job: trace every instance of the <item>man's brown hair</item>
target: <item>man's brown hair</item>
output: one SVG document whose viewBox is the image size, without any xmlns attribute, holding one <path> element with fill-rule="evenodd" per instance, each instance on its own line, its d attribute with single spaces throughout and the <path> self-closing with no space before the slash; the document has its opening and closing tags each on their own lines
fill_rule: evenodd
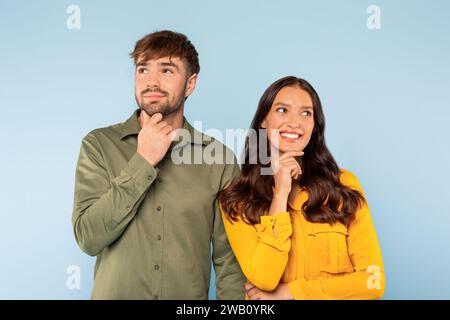
<svg viewBox="0 0 450 320">
<path fill-rule="evenodd" d="M 188 74 L 199 73 L 200 69 L 198 57 L 198 53 L 193 45 L 187 37 L 183 34 L 167 30 L 154 32 L 145 36 L 138 41 L 136 43 L 134 50 L 130 55 L 133 58 L 135 65 L 139 59 L 143 59 L 145 61 L 151 59 L 156 59 L 164 57 L 175 57 L 186 60 L 188 67 Z"/>
</svg>

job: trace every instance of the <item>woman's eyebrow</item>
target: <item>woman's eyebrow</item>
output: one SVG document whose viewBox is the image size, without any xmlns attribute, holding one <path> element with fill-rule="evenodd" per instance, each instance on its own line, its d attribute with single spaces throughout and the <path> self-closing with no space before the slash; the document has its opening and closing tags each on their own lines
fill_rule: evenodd
<svg viewBox="0 0 450 320">
<path fill-rule="evenodd" d="M 279 102 L 274 103 L 274 105 L 280 105 L 287 106 L 291 107 L 291 104 L 289 103 L 279 101 Z"/>
<path fill-rule="evenodd" d="M 292 107 L 292 104 L 291 104 L 287 102 L 278 101 L 280 102 L 277 102 L 273 105 L 280 105 Z M 313 110 L 313 107 L 309 105 L 305 105 L 303 106 L 299 106 L 300 109 L 305 110 Z"/>
</svg>

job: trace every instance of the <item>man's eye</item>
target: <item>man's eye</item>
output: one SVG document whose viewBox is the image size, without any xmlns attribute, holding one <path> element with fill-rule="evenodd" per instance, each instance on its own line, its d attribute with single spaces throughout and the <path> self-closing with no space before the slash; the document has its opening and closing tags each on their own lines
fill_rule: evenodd
<svg viewBox="0 0 450 320">
<path fill-rule="evenodd" d="M 163 73 L 166 74 L 173 74 L 173 71 L 170 69 L 163 69 Z"/>
<path fill-rule="evenodd" d="M 138 68 L 138 73 L 143 74 L 143 73 L 147 73 L 148 72 L 146 68 Z"/>
<path fill-rule="evenodd" d="M 285 113 L 287 110 L 285 107 L 280 107 L 275 110 L 278 112 Z"/>
</svg>

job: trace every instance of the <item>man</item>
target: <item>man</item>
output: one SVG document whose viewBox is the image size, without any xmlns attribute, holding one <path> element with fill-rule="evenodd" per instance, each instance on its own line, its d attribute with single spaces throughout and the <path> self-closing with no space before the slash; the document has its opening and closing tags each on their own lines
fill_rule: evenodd
<svg viewBox="0 0 450 320">
<path fill-rule="evenodd" d="M 198 53 L 186 36 L 172 31 L 160 31 L 148 35 L 138 41 L 132 54 L 136 66 L 135 79 L 135 95 L 139 107 L 126 122 L 94 130 L 83 139 L 76 171 L 75 196 L 72 222 L 77 242 L 83 251 L 92 256 L 97 256 L 94 277 L 93 299 L 207 299 L 210 279 L 211 253 L 216 275 L 217 299 L 243 299 L 245 279 L 231 250 L 224 229 L 215 195 L 240 171 L 233 154 L 233 165 L 223 161 L 211 164 L 174 163 L 173 158 L 174 153 L 190 160 L 214 143 L 214 149 L 229 154 L 230 150 L 217 141 L 198 132 L 184 119 L 184 101 L 194 91 L 199 71 Z M 177 144 L 176 139 L 182 130 L 190 134 Z"/>
</svg>

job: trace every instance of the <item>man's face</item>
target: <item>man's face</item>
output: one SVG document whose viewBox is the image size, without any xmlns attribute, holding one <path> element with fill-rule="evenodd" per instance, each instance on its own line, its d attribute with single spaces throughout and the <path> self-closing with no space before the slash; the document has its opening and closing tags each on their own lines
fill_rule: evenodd
<svg viewBox="0 0 450 320">
<path fill-rule="evenodd" d="M 185 98 L 191 94 L 195 87 L 197 75 L 194 74 L 188 77 L 188 73 L 185 62 L 179 58 L 173 57 L 169 59 L 169 57 L 162 57 L 162 58 L 147 60 L 138 60 L 136 64 L 135 79 L 135 95 L 137 103 L 141 109 L 146 111 L 150 116 L 156 113 L 161 113 L 164 117 L 180 110 L 184 103 Z"/>
</svg>

